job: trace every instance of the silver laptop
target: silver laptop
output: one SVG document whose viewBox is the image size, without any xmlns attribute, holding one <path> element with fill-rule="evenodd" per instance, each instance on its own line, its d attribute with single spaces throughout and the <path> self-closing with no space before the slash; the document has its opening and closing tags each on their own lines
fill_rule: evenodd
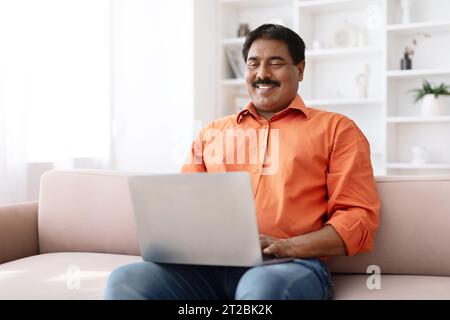
<svg viewBox="0 0 450 320">
<path fill-rule="evenodd" d="M 254 266 L 263 264 L 285 262 L 293 259 L 264 259 L 261 251 L 256 214 L 253 199 L 251 182 L 249 174 L 245 172 L 230 172 L 226 173 L 202 173 L 155 175 L 137 175 L 129 177 L 129 185 L 135 216 L 141 254 L 145 261 L 164 263 L 229 266 Z"/>
</svg>

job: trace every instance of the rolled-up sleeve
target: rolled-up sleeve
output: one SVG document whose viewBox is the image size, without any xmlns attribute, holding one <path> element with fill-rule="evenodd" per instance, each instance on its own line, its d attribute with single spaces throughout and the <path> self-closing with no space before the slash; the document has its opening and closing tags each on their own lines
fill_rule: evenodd
<svg viewBox="0 0 450 320">
<path fill-rule="evenodd" d="M 327 176 L 328 206 L 327 204 L 328 221 L 325 223 L 333 226 L 346 245 L 347 255 L 351 256 L 359 252 L 370 251 L 374 246 L 374 241 L 379 222 L 380 201 L 377 191 L 370 158 L 370 147 L 366 138 L 353 121 L 344 117 L 337 127 L 330 152 L 330 158 Z"/>
</svg>

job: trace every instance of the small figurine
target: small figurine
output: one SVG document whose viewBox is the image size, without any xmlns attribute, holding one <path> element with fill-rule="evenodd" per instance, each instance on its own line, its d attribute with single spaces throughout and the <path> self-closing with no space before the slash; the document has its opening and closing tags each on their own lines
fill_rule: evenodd
<svg viewBox="0 0 450 320">
<path fill-rule="evenodd" d="M 241 23 L 243 24 L 239 24 L 238 35 L 238 37 L 246 37 L 250 32 L 249 25 L 245 23 Z"/>
<path fill-rule="evenodd" d="M 371 66 L 367 65 L 365 67 L 365 71 L 361 73 L 356 76 L 356 82 L 358 86 L 359 99 L 360 98 L 368 98 L 368 85 L 370 74 L 370 67 Z"/>
</svg>

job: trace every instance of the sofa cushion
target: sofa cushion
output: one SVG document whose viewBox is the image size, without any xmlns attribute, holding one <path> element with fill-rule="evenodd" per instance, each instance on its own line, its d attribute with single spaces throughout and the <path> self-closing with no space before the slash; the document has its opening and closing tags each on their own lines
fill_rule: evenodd
<svg viewBox="0 0 450 320">
<path fill-rule="evenodd" d="M 55 253 L 38 255 L 9 262 L 0 265 L 0 299 L 102 299 L 107 278 L 114 269 L 127 264 L 142 261 L 141 256 L 91 253 L 78 253 Z"/>
<path fill-rule="evenodd" d="M 368 253 L 363 253 L 350 257 L 339 257 L 330 259 L 327 263 L 333 273 L 366 273 L 369 265 L 377 265 L 382 273 L 389 274 L 400 274 L 450 276 L 450 248 L 448 244 L 450 240 L 449 228 L 450 222 L 450 176 L 425 176 L 421 177 L 407 176 L 377 177 L 377 187 L 381 200 L 380 226 L 376 236 L 374 250 Z"/>
<path fill-rule="evenodd" d="M 135 255 L 139 255 L 139 248 L 136 234 L 135 221 L 127 179 L 128 174 L 110 171 L 90 170 L 61 171 L 55 170 L 45 173 L 41 178 L 38 221 L 40 253 L 63 252 L 92 252 Z"/>
<path fill-rule="evenodd" d="M 111 272 L 120 266 L 136 262 L 142 261 L 140 256 L 135 256 L 93 253 L 53 253 L 33 256 L 0 265 L 0 300 L 7 299 L 102 299 L 107 279 Z M 332 274 L 335 293 L 334 299 L 340 300 L 351 299 L 450 299 L 450 277 L 397 275 L 381 275 L 381 288 L 369 290 L 366 284 L 369 275 Z"/>
<path fill-rule="evenodd" d="M 406 300 L 414 299 L 412 300 L 450 299 L 450 277 L 432 276 L 393 275 L 381 275 L 380 285 L 380 289 L 369 289 L 367 285 L 368 275 L 333 274 L 332 278 L 334 286 L 334 299 L 339 300 L 348 300 L 346 299 L 363 300 L 371 299 L 375 300 L 382 299 L 389 300 L 391 299 Z"/>
</svg>

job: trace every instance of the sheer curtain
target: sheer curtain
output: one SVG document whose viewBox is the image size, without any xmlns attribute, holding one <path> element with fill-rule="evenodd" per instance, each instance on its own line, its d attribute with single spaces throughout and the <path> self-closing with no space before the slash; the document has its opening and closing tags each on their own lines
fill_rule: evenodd
<svg viewBox="0 0 450 320">
<path fill-rule="evenodd" d="M 0 66 L 0 160 L 0 204 L 18 202 L 26 200 L 27 164 L 26 137 L 26 114 L 23 100 L 17 99 L 18 93 L 11 88 L 24 80 L 19 77 L 15 77 L 12 73 L 14 65 L 6 65 L 2 63 Z M 5 76 L 10 75 L 8 83 L 5 83 Z M 3 49 L 0 53 L 1 61 L 3 61 L 2 52 L 4 55 Z"/>
<path fill-rule="evenodd" d="M 27 119 L 26 96 L 26 72 L 25 67 L 26 53 L 24 15 L 18 2 L 2 0 L 0 4 L 0 204 L 26 201 L 27 177 L 27 134 L 26 127 Z"/>
<path fill-rule="evenodd" d="M 84 167 L 108 168 L 110 155 L 111 71 L 111 5 L 109 0 L 0 0 L 0 204 L 34 200 L 39 177 L 33 170 L 42 170 L 51 167 L 61 168 Z"/>
</svg>

